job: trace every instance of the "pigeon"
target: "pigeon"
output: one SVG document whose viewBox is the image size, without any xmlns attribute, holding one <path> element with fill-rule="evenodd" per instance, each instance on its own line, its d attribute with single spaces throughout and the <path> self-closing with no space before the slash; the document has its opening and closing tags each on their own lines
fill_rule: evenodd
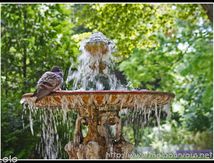
<svg viewBox="0 0 214 163">
<path fill-rule="evenodd" d="M 36 86 L 37 88 L 32 97 L 36 97 L 35 103 L 36 102 L 38 102 L 40 100 L 44 97 L 57 90 L 61 90 L 61 87 L 63 83 L 63 73 L 61 69 L 57 66 L 53 66 L 55 67 L 52 67 L 51 71 L 48 71 L 44 73 L 38 81 Z"/>
</svg>

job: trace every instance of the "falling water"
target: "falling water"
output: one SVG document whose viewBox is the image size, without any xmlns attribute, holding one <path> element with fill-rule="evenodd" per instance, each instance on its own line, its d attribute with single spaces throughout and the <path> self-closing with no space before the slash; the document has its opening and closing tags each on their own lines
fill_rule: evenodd
<svg viewBox="0 0 214 163">
<path fill-rule="evenodd" d="M 81 42 L 80 46 L 81 54 L 78 58 L 78 66 L 75 71 L 73 60 L 71 60 L 71 66 L 69 69 L 68 76 L 66 81 L 67 83 L 72 82 L 73 84 L 72 88 L 69 90 L 127 90 L 127 87 L 122 86 L 115 76 L 113 66 L 114 68 L 112 52 L 114 52 L 115 43 L 105 37 L 102 33 L 99 32 L 94 34 L 88 39 Z M 69 110 L 67 98 L 61 97 L 61 109 L 57 108 L 45 108 L 39 109 L 35 107 L 34 103 L 28 103 L 29 113 L 29 121 L 31 133 L 34 134 L 33 126 L 34 122 L 34 118 L 39 115 L 39 119 L 41 123 L 41 142 L 37 147 L 43 158 L 52 159 L 59 158 L 59 153 L 61 148 L 65 145 L 59 140 L 70 140 L 70 131 L 74 126 L 74 120 L 69 114 L 68 116 Z M 135 125 L 141 128 L 156 120 L 156 125 L 160 127 L 160 120 L 162 112 L 167 112 L 169 115 L 169 103 L 163 106 L 159 106 L 157 101 L 153 100 L 150 96 L 142 98 L 136 97 L 134 95 L 127 101 L 126 95 L 119 95 L 114 102 L 115 106 L 111 108 L 114 109 L 118 106 L 121 113 L 126 115 L 126 123 Z M 78 95 L 74 99 L 71 105 L 72 109 L 76 106 L 83 106 L 83 102 L 81 97 Z M 92 94 L 89 99 L 88 104 L 97 103 L 93 95 Z M 107 94 L 104 98 L 106 104 L 111 100 L 112 96 Z M 133 108 L 128 108 L 124 103 L 130 103 Z M 58 129 L 63 127 L 64 126 L 65 131 L 59 131 Z M 25 114 L 27 114 L 25 105 L 23 112 Z M 104 108 L 110 107 L 106 105 Z M 150 101 L 155 101 L 151 104 Z M 59 135 L 60 132 L 64 135 Z M 126 110 L 124 113 L 124 108 Z M 84 107 L 81 109 L 85 109 Z"/>
<path fill-rule="evenodd" d="M 74 128 L 75 119 L 71 119 L 73 115 L 70 111 L 69 113 L 66 106 L 66 102 L 64 100 L 62 108 L 37 108 L 34 103 L 28 103 L 28 106 L 24 105 L 23 108 L 22 120 L 23 122 L 23 127 L 25 127 L 24 118 L 24 117 L 28 115 L 29 121 L 28 119 L 30 130 L 33 136 L 34 134 L 35 136 L 35 132 L 40 135 L 40 142 L 37 146 L 36 148 L 37 152 L 41 155 L 42 158 L 49 159 L 54 159 L 58 158 L 63 155 L 62 151 L 64 151 L 64 145 L 61 140 L 69 140 L 72 133 L 72 131 L 68 131 L 73 128 Z M 40 131 L 42 131 L 38 133 L 38 131 L 34 131 L 34 122 L 40 123 Z M 62 130 L 63 128 L 64 132 L 59 132 L 58 129 Z"/>
<path fill-rule="evenodd" d="M 74 90 L 113 90 L 117 89 L 121 86 L 114 73 L 113 72 L 113 68 L 114 66 L 112 52 L 116 51 L 115 50 L 114 48 L 115 44 L 101 33 L 97 31 L 92 37 L 81 42 L 80 47 L 81 54 L 78 58 L 79 63 L 76 71 L 73 70 L 74 65 L 75 64 L 71 63 L 71 67 L 69 69 L 68 76 L 66 81 L 67 83 L 71 81 L 74 83 L 71 89 Z M 86 48 L 87 46 L 91 46 L 91 50 L 90 48 Z M 96 44 L 97 48 L 94 47 Z M 93 49 L 93 48 L 97 50 L 93 50 Z M 73 60 L 70 61 L 73 62 Z"/>
</svg>

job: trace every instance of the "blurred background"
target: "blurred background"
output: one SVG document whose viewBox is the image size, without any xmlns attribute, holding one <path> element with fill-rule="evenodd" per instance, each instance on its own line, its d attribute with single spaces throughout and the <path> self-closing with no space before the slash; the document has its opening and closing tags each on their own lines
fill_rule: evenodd
<svg viewBox="0 0 214 163">
<path fill-rule="evenodd" d="M 115 67 L 120 79 L 132 89 L 146 89 L 160 91 L 171 92 L 176 95 L 171 105 L 171 113 L 170 118 L 165 118 L 161 121 L 160 132 L 158 132 L 157 126 L 152 123 L 147 125 L 142 128 L 134 123 L 123 127 L 123 132 L 126 139 L 135 145 L 137 152 L 151 151 L 160 152 L 173 152 L 177 150 L 196 150 L 213 149 L 213 28 L 212 5 L 190 4 L 145 4 L 1 4 L 1 149 L 1 157 L 15 156 L 19 158 L 42 158 L 38 148 L 40 141 L 40 122 L 34 121 L 35 135 L 31 134 L 27 115 L 22 120 L 22 107 L 19 101 L 24 93 L 35 91 L 36 82 L 44 72 L 48 70 L 54 65 L 59 65 L 64 71 L 66 79 L 70 65 L 73 64 L 75 69 L 77 58 L 80 54 L 79 47 L 79 42 L 94 32 L 99 31 L 103 33 L 109 38 L 115 41 L 117 49 L 113 54 L 115 58 Z M 64 146 L 72 137 L 75 123 L 75 113 L 71 113 L 72 128 L 67 129 L 62 127 L 58 129 L 59 135 L 66 131 L 71 137 L 60 137 L 63 146 L 60 150 L 59 158 L 68 158 Z M 71 89 L 71 83 L 65 87 Z M 21 124 L 26 120 L 26 126 Z"/>
</svg>

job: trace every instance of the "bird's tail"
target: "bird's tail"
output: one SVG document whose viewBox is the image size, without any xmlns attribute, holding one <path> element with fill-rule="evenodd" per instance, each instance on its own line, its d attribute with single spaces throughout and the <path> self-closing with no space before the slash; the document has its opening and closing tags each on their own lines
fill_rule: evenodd
<svg viewBox="0 0 214 163">
<path fill-rule="evenodd" d="M 37 91 L 36 89 L 31 97 L 35 97 L 37 93 Z"/>
<path fill-rule="evenodd" d="M 42 99 L 44 97 L 50 94 L 52 92 L 50 90 L 44 89 L 40 89 L 39 91 L 35 91 L 32 96 L 32 97 L 36 97 L 35 103 Z"/>
</svg>

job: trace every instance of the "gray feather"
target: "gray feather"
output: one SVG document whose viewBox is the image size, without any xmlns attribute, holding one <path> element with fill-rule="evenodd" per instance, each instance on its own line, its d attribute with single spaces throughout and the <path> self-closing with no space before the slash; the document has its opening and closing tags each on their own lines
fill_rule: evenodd
<svg viewBox="0 0 214 163">
<path fill-rule="evenodd" d="M 58 72 L 53 72 L 47 71 L 49 72 L 45 72 L 42 76 L 37 83 L 37 89 L 33 95 L 33 97 L 37 97 L 36 101 L 35 102 L 39 101 L 39 100 L 48 95 L 52 92 L 53 92 L 61 88 L 63 81 L 63 79 L 61 75 L 60 76 Z"/>
<path fill-rule="evenodd" d="M 47 89 L 40 89 L 36 92 L 37 93 L 33 95 L 38 98 L 36 100 L 35 102 L 37 102 L 44 97 L 50 94 L 52 91 Z"/>
</svg>

